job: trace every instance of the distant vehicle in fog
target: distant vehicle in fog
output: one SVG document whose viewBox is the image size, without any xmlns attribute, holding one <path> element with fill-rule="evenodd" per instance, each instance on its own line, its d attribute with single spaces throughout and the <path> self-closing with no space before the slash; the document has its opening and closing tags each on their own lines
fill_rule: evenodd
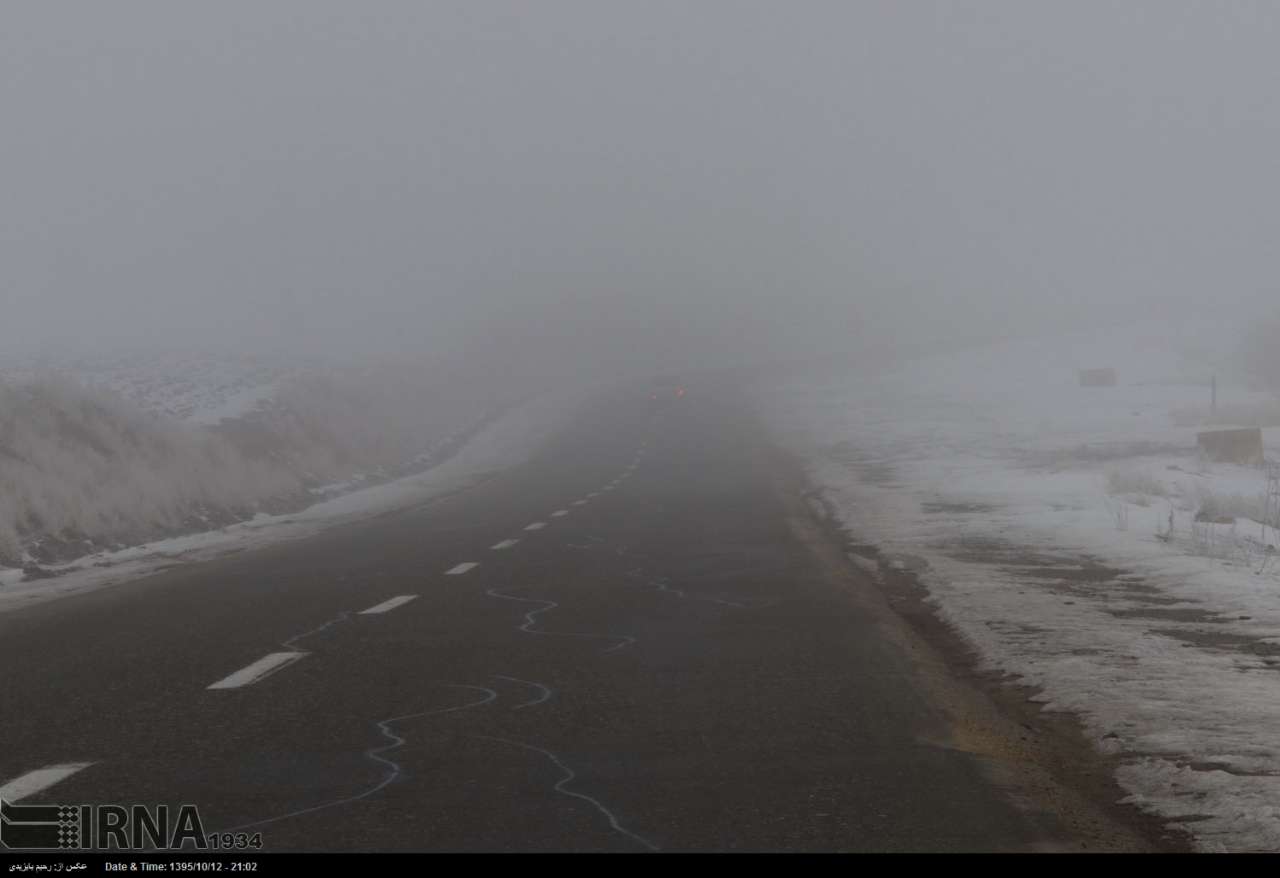
<svg viewBox="0 0 1280 878">
<path fill-rule="evenodd" d="M 676 376 L 667 375 L 654 378 L 651 384 L 650 395 L 650 400 L 656 403 L 669 402 L 675 399 L 683 398 L 686 394 L 686 390 L 680 379 Z"/>
</svg>

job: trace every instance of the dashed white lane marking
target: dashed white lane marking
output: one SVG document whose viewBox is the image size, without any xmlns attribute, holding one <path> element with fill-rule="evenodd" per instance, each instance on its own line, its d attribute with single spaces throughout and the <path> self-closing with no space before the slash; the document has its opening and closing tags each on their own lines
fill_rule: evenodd
<svg viewBox="0 0 1280 878">
<path fill-rule="evenodd" d="M 580 506 L 585 505 L 588 501 L 584 499 L 573 501 L 571 505 L 576 506 Z"/>
<path fill-rule="evenodd" d="M 563 517 L 569 514 L 567 510 L 558 510 L 552 513 L 551 512 L 551 517 Z"/>
<path fill-rule="evenodd" d="M 593 498 L 599 496 L 599 492 L 591 492 L 586 495 L 588 499 Z"/>
<path fill-rule="evenodd" d="M 546 526 L 546 522 L 534 522 L 524 528 L 524 530 L 529 531 L 534 531 L 542 529 Z"/>
<path fill-rule="evenodd" d="M 389 599 L 360 612 L 360 614 L 380 614 L 388 612 L 411 601 L 417 597 L 417 595 L 401 595 Z"/>
<path fill-rule="evenodd" d="M 257 682 L 304 657 L 308 653 L 297 651 L 271 653 L 246 667 L 208 686 L 207 689 L 231 689 L 243 687 Z"/>
<path fill-rule="evenodd" d="M 29 772 L 0 786 L 0 800 L 12 803 L 39 792 L 94 764 L 93 762 L 77 762 L 52 765 Z"/>
<path fill-rule="evenodd" d="M 492 546 L 491 545 L 491 550 L 504 550 L 510 548 L 520 541 L 516 539 L 506 539 Z"/>
<path fill-rule="evenodd" d="M 342 611 L 338 616 L 308 631 L 295 636 L 281 643 L 285 650 L 294 651 L 300 651 L 295 648 L 297 642 L 322 632 L 333 626 L 344 622 L 348 620 L 351 614 L 347 611 Z"/>
<path fill-rule="evenodd" d="M 459 575 L 464 574 L 479 566 L 479 562 L 463 562 L 446 571 L 446 575 Z"/>
<path fill-rule="evenodd" d="M 615 486 L 615 485 L 611 484 L 606 486 L 601 490 L 606 491 L 610 491 L 614 490 Z"/>
</svg>

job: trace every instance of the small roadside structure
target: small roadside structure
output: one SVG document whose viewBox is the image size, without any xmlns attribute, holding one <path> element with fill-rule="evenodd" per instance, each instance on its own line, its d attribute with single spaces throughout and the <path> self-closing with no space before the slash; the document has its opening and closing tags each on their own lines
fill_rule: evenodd
<svg viewBox="0 0 1280 878">
<path fill-rule="evenodd" d="M 1115 368 L 1096 368 L 1079 370 L 1079 383 L 1081 387 L 1113 387 L 1117 385 L 1117 374 Z"/>
<path fill-rule="evenodd" d="M 1197 444 L 1202 453 L 1211 461 L 1261 466 L 1264 461 L 1262 430 L 1258 427 L 1200 432 L 1197 436 Z"/>
</svg>

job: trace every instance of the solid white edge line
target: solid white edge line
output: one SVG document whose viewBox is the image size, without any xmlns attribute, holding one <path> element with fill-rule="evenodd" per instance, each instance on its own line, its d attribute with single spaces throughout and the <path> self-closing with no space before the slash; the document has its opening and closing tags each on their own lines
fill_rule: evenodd
<svg viewBox="0 0 1280 878">
<path fill-rule="evenodd" d="M 39 792 L 94 764 L 93 762 L 77 762 L 51 765 L 28 772 L 0 786 L 0 800 L 12 803 Z"/>
<path fill-rule="evenodd" d="M 308 653 L 299 651 L 283 651 L 272 653 L 208 686 L 207 689 L 230 689 L 239 688 L 259 682 L 284 667 L 297 661 Z"/>
<path fill-rule="evenodd" d="M 419 595 L 401 595 L 389 599 L 359 612 L 360 615 L 386 613 L 415 599 Z"/>
<path fill-rule="evenodd" d="M 446 575 L 459 575 L 464 574 L 479 566 L 479 562 L 463 562 L 446 571 Z"/>
</svg>

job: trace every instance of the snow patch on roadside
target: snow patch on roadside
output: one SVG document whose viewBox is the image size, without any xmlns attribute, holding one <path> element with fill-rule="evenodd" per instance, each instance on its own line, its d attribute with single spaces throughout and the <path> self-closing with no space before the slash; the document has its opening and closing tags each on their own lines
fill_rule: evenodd
<svg viewBox="0 0 1280 878">
<path fill-rule="evenodd" d="M 886 555 L 921 558 L 920 574 L 937 612 L 977 647 L 986 664 L 1041 690 L 1045 709 L 1077 713 L 1099 750 L 1122 757 L 1118 779 L 1134 802 L 1188 831 L 1205 850 L 1280 850 L 1280 634 L 1280 570 L 1265 546 L 1280 543 L 1275 530 L 1243 518 L 1220 524 L 1195 520 L 1207 496 L 1254 498 L 1267 487 L 1261 470 L 1199 461 L 1194 449 L 1197 412 L 1207 414 L 1209 376 L 1219 370 L 1220 403 L 1244 413 L 1274 409 L 1274 400 L 1236 386 L 1215 353 L 1232 349 L 1236 328 L 1193 324 L 1143 327 L 1084 337 L 1012 343 L 933 359 L 884 374 L 788 380 L 758 388 L 758 403 L 780 437 L 806 458 L 811 477 L 857 539 L 876 543 Z M 1119 387 L 1080 388 L 1076 369 L 1103 366 L 1119 370 Z M 1268 427 L 1264 442 L 1273 450 L 1280 433 Z M 1133 485 L 1149 493 L 1115 492 Z"/>
</svg>

